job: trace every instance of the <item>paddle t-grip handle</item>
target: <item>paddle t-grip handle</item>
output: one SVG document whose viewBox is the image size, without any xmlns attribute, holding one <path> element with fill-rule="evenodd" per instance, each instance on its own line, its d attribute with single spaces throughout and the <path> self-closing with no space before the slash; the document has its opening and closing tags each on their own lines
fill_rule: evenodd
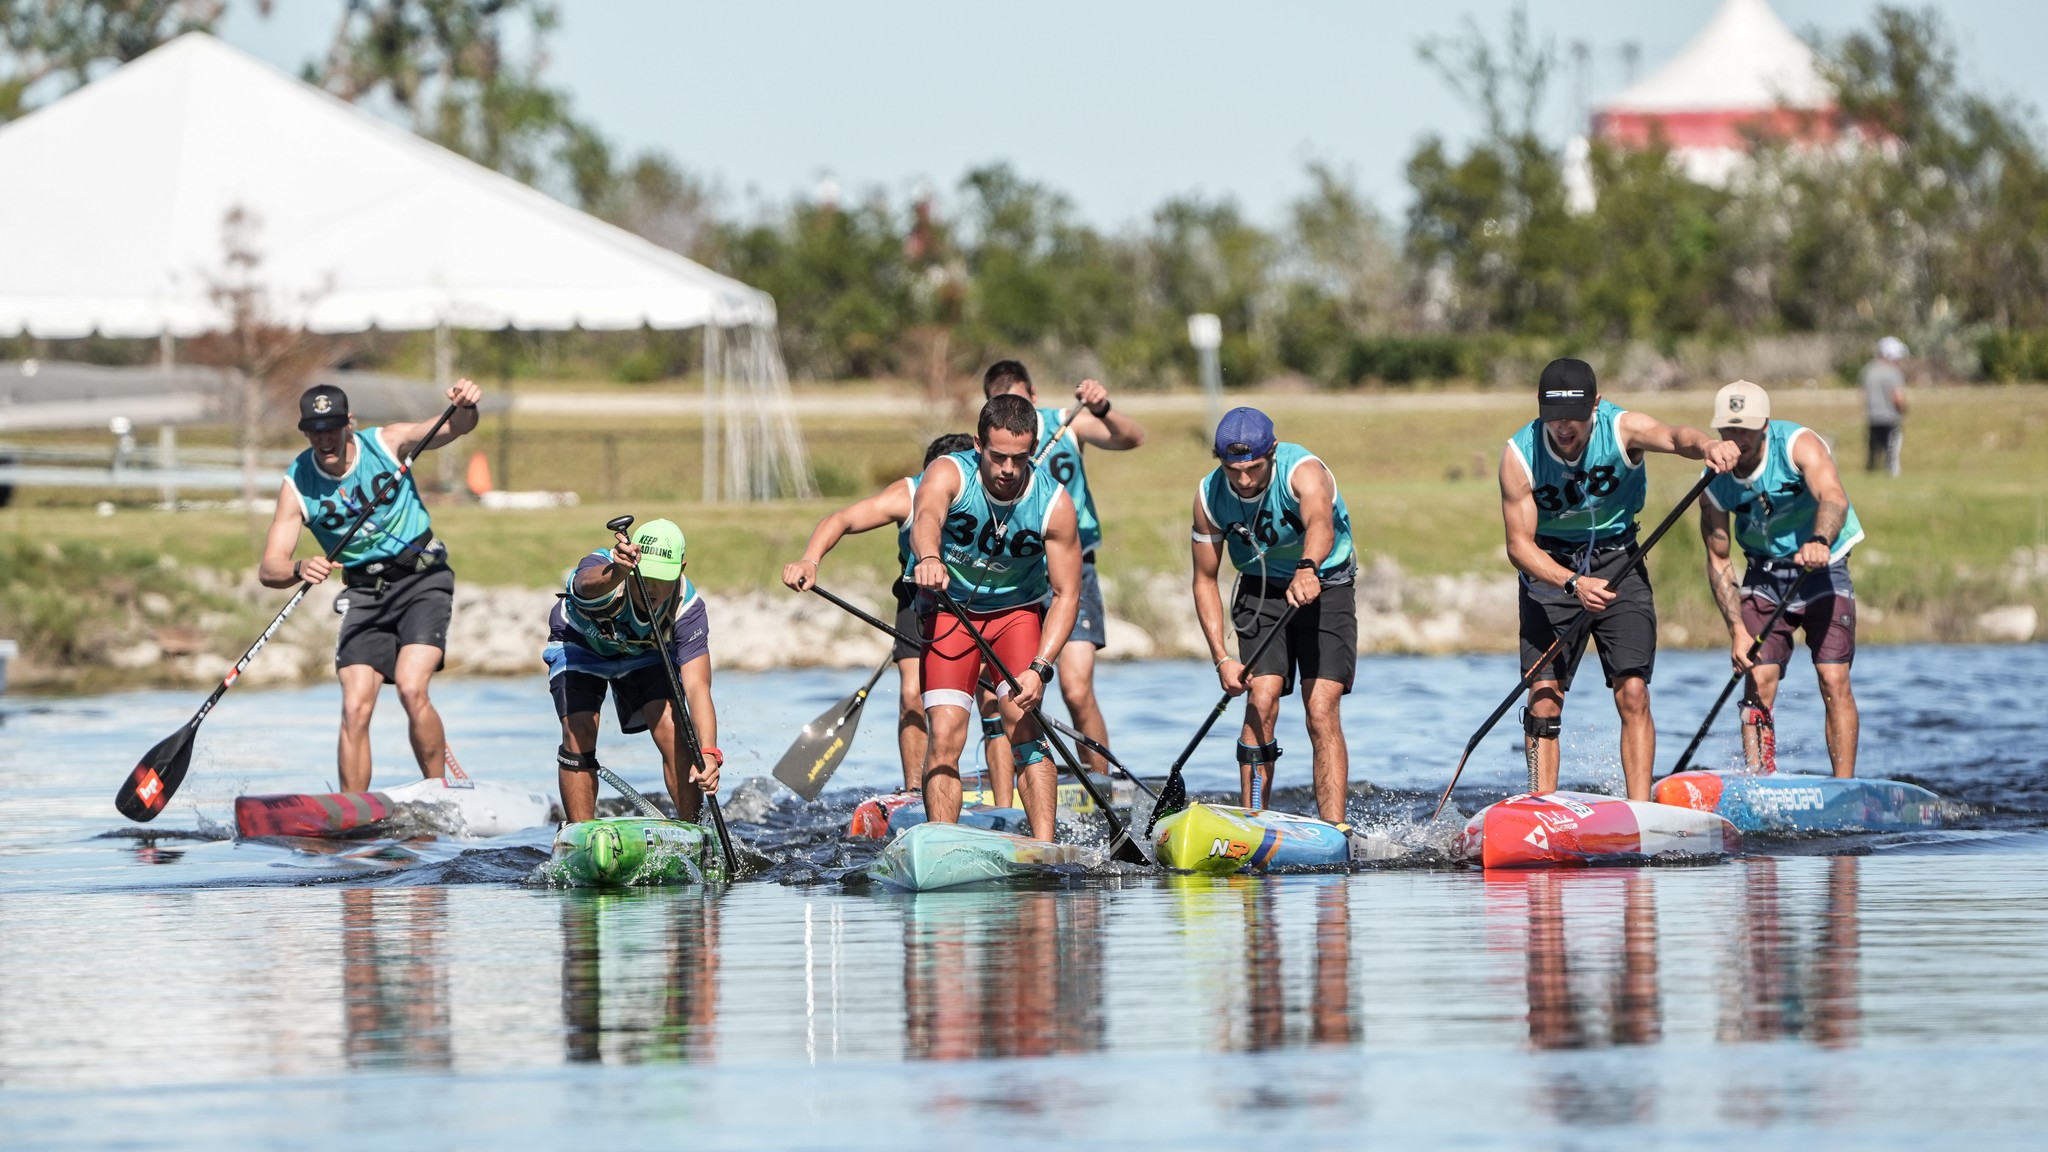
<svg viewBox="0 0 2048 1152">
<path fill-rule="evenodd" d="M 616 533 L 624 533 L 628 531 L 634 522 L 634 517 L 630 515 L 621 515 L 606 522 L 607 529 Z"/>
</svg>

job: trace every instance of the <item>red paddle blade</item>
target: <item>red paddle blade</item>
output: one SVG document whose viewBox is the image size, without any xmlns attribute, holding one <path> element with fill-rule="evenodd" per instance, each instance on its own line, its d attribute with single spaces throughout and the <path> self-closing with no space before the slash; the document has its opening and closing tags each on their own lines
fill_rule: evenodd
<svg viewBox="0 0 2048 1152">
<path fill-rule="evenodd" d="M 196 726 L 188 724 L 150 749 L 133 770 L 116 795 L 115 806 L 122 815 L 136 822 L 149 822 L 162 811 L 181 783 L 188 769 Z"/>
</svg>

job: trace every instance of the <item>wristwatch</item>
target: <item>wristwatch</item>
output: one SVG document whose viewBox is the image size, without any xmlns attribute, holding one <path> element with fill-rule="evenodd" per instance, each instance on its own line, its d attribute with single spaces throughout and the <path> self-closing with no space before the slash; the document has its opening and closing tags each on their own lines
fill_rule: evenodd
<svg viewBox="0 0 2048 1152">
<path fill-rule="evenodd" d="M 1577 587 L 1579 579 L 1579 574 L 1573 574 L 1566 579 L 1562 585 L 1562 589 L 1569 595 L 1576 596 Z"/>
<path fill-rule="evenodd" d="M 1039 676 L 1042 684 L 1051 682 L 1054 675 L 1054 665 L 1043 658 L 1036 658 L 1029 664 L 1029 670 Z"/>
<path fill-rule="evenodd" d="M 1297 571 L 1306 569 L 1310 570 L 1319 569 L 1320 565 L 1319 561 L 1306 558 L 1301 558 L 1295 566 Z"/>
<path fill-rule="evenodd" d="M 1808 537 L 1805 543 L 1817 543 L 1830 549 L 1832 548 L 1832 541 L 1823 535 L 1817 533 Z"/>
</svg>

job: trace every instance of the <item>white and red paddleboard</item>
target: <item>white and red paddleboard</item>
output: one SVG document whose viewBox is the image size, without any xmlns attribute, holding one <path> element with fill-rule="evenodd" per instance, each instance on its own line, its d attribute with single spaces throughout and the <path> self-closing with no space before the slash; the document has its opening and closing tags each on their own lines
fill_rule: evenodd
<svg viewBox="0 0 2048 1152">
<path fill-rule="evenodd" d="M 1460 842 L 1465 858 L 1488 868 L 1578 867 L 1642 862 L 1661 855 L 1723 856 L 1739 852 L 1739 835 L 1733 824 L 1716 813 L 1593 794 L 1560 791 L 1541 795 L 1524 794 L 1493 804 L 1470 817 Z"/>
</svg>

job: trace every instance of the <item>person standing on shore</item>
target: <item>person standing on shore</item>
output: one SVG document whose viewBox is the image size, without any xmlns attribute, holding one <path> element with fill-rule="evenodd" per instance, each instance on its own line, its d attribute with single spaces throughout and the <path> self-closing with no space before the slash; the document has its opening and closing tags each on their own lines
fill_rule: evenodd
<svg viewBox="0 0 2048 1152">
<path fill-rule="evenodd" d="M 1105 747 L 1110 746 L 1106 723 L 1094 693 L 1094 674 L 1099 650 L 1106 647 L 1106 613 L 1097 571 L 1097 554 L 1103 539 L 1085 464 L 1083 447 L 1126 452 L 1144 443 L 1143 427 L 1123 413 L 1115 411 L 1106 388 L 1094 379 L 1083 380 L 1074 392 L 1076 402 L 1082 409 L 1062 433 L 1065 409 L 1036 406 L 1037 394 L 1026 367 L 1017 360 L 1001 360 L 984 372 L 984 399 L 1007 394 L 1021 396 L 1035 405 L 1039 421 L 1038 448 L 1057 437 L 1058 441 L 1040 462 L 1067 491 L 1073 505 L 1082 553 L 1081 602 L 1070 642 L 1058 653 L 1057 669 L 1062 695 L 1076 728 Z M 1106 773 L 1109 766 L 1101 754 L 1085 747 L 1081 751 L 1091 772 Z"/>
<path fill-rule="evenodd" d="M 1834 776 L 1847 778 L 1855 775 L 1859 718 L 1849 679 L 1855 646 L 1856 606 L 1848 566 L 1849 552 L 1865 537 L 1827 446 L 1812 429 L 1770 417 L 1770 396 L 1759 385 L 1738 380 L 1719 390 L 1714 403 L 1714 424 L 1720 436 L 1741 451 L 1734 469 L 1711 480 L 1699 509 L 1709 587 L 1729 631 L 1733 663 L 1749 674 L 1749 703 L 1768 715 L 1792 653 L 1794 631 L 1804 629 L 1826 709 L 1825 734 Z M 1781 603 L 1786 605 L 1753 664 L 1748 649 Z M 1731 535 L 1746 557 L 1746 570 L 1738 587 L 1731 564 Z M 1745 741 L 1754 767 L 1759 763 L 1754 716 L 1745 719 Z"/>
<path fill-rule="evenodd" d="M 1899 476 L 1903 432 L 1902 423 L 1909 404 L 1905 393 L 1906 383 L 1902 363 L 1910 353 L 1907 346 L 1896 337 L 1886 336 L 1878 341 L 1876 358 L 1863 367 L 1860 383 L 1865 394 L 1868 431 L 1866 471 L 1875 473 L 1881 467 L 1893 477 Z"/>
<path fill-rule="evenodd" d="M 558 753 L 558 781 L 567 823 L 594 819 L 597 790 L 599 712 L 609 691 L 623 733 L 651 732 L 663 764 L 664 781 L 680 820 L 696 821 L 704 795 L 716 793 L 724 757 L 718 746 L 708 642 L 708 608 L 686 575 L 686 539 L 678 524 L 658 518 L 618 536 L 614 545 L 585 554 L 570 575 L 549 616 L 549 639 L 542 652 L 563 737 Z M 673 622 L 671 652 L 704 762 L 684 775 L 679 766 L 672 691 L 657 638 L 663 620 Z"/>
<path fill-rule="evenodd" d="M 1191 531 L 1194 605 L 1224 692 L 1249 695 L 1237 753 L 1245 807 L 1262 808 L 1281 749 L 1274 739 L 1280 699 L 1292 693 L 1299 676 L 1312 751 L 1312 775 L 1319 816 L 1347 831 L 1348 748 L 1341 724 L 1340 700 L 1353 689 L 1357 660 L 1356 557 L 1347 508 L 1328 465 L 1300 444 L 1279 442 L 1271 419 L 1257 409 L 1242 407 L 1226 412 L 1216 428 L 1213 451 L 1219 463 L 1198 485 Z M 1241 656 L 1257 650 L 1291 610 L 1281 634 L 1249 669 L 1226 648 L 1218 572 L 1226 549 L 1240 578 L 1230 613 Z"/>
<path fill-rule="evenodd" d="M 918 637 L 920 625 L 911 573 L 915 561 L 911 546 L 911 520 L 920 474 L 895 481 L 881 491 L 827 515 L 816 525 L 801 558 L 784 566 L 782 582 L 793 590 L 804 591 L 818 584 L 821 561 L 845 536 L 875 530 L 891 524 L 898 526 L 899 574 L 891 589 L 898 607 L 894 620 L 897 633 Z M 905 791 L 921 791 L 928 740 L 927 718 L 923 703 L 919 664 L 922 650 L 898 638 L 891 653 L 898 669 L 900 689 L 898 740 Z M 986 732 L 991 771 L 999 798 L 1009 797 L 1008 754 L 998 719 L 995 733 Z M 938 457 L 975 450 L 975 438 L 967 434 L 956 433 L 939 436 L 928 445 L 922 463 L 927 469 Z"/>
<path fill-rule="evenodd" d="M 1580 359 L 1557 359 L 1544 368 L 1538 385 L 1539 414 L 1506 442 L 1499 477 L 1508 558 L 1521 575 L 1518 596 L 1522 666 L 1527 672 L 1582 612 L 1594 614 L 1590 631 L 1621 720 L 1621 758 L 1629 800 L 1650 800 L 1656 734 L 1647 691 L 1655 660 L 1657 625 L 1653 593 L 1646 569 L 1635 567 L 1637 519 L 1646 498 L 1645 453 L 1659 452 L 1702 461 L 1717 473 L 1734 466 L 1739 448 L 1689 427 L 1667 425 L 1643 413 L 1626 411 L 1600 397 L 1593 369 Z M 1523 717 L 1527 752 L 1535 761 L 1538 793 L 1557 789 L 1562 704 L 1585 648 L 1587 633 L 1553 657 L 1532 685 Z"/>
<path fill-rule="evenodd" d="M 1032 835 L 1049 842 L 1054 836 L 1055 776 L 1033 715 L 1054 672 L 1054 661 L 1075 625 L 1081 580 L 1081 556 L 1074 510 L 1067 490 L 1032 461 L 1039 438 L 1039 415 L 1021 395 L 998 395 L 984 405 L 977 423 L 977 450 L 941 456 L 927 468 L 916 490 L 913 515 L 914 582 L 920 590 L 923 696 L 931 735 L 923 782 L 926 812 L 933 822 L 957 823 L 962 800 L 959 766 L 983 668 L 983 653 L 958 616 L 938 602 L 941 591 L 951 596 L 1016 680 L 1014 692 L 993 666 L 986 671 L 998 682 L 1001 714 Z"/>
<path fill-rule="evenodd" d="M 340 621 L 335 663 L 344 698 L 336 753 L 341 791 L 368 791 L 371 781 L 370 721 L 382 683 L 394 683 L 408 718 L 410 743 L 423 777 L 443 776 L 447 750 L 443 723 L 429 696 L 429 680 L 444 665 L 454 583 L 444 544 L 436 538 L 411 472 L 400 473 L 400 461 L 413 451 L 443 447 L 476 428 L 481 389 L 464 378 L 445 393 L 457 410 L 433 440 L 419 443 L 433 426 L 431 420 L 355 430 L 343 389 L 319 384 L 301 394 L 299 427 L 310 444 L 286 470 L 257 570 L 260 584 L 277 589 L 321 584 L 338 568 L 346 586 L 334 602 Z M 378 510 L 332 563 L 323 557 L 373 501 Z M 310 530 L 323 555 L 294 560 L 302 526 Z"/>
</svg>

